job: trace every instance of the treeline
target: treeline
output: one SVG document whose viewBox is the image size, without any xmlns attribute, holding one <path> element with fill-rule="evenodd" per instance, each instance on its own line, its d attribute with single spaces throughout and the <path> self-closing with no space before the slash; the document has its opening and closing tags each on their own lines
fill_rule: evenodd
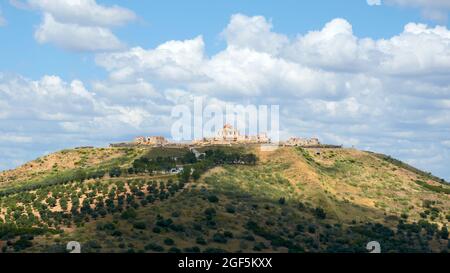
<svg viewBox="0 0 450 273">
<path fill-rule="evenodd" d="M 234 153 L 226 153 L 223 151 L 218 149 L 216 150 L 207 150 L 203 156 L 196 163 L 185 166 L 183 170 L 179 175 L 179 180 L 186 183 L 191 178 L 195 180 L 195 181 L 199 179 L 201 175 L 210 169 L 217 166 L 228 164 L 254 165 L 255 165 L 257 161 L 257 156 L 251 153 L 246 154 Z"/>
<path fill-rule="evenodd" d="M 422 187 L 435 192 L 440 193 L 450 194 L 450 189 L 448 186 L 447 188 L 443 186 L 438 186 L 432 185 L 420 180 L 416 180 L 415 182 Z"/>
<path fill-rule="evenodd" d="M 433 174 L 425 172 L 412 166 L 405 163 L 399 160 L 387 155 L 370 152 L 368 153 L 370 153 L 376 157 L 383 160 L 396 166 L 410 171 L 419 175 L 440 183 L 446 184 L 447 182 L 443 179 L 433 175 Z"/>
<path fill-rule="evenodd" d="M 155 158 L 150 158 L 147 156 L 143 156 L 133 161 L 132 166 L 128 170 L 128 174 L 138 173 L 142 173 L 146 172 L 151 173 L 157 171 L 169 171 L 174 168 L 178 165 L 192 164 L 197 162 L 197 158 L 196 158 L 195 154 L 189 151 L 179 157 L 177 156 L 159 156 Z"/>
<path fill-rule="evenodd" d="M 137 159 L 132 163 L 132 167 L 129 168 L 128 171 L 129 174 L 138 173 L 143 173 L 145 172 L 152 173 L 155 171 L 169 171 L 173 168 L 175 168 L 177 164 L 177 160 L 173 158 L 169 157 L 158 157 L 154 160 L 152 160 L 146 157 L 142 157 L 138 159 Z"/>
<path fill-rule="evenodd" d="M 181 157 L 158 157 L 155 159 L 150 159 L 146 157 L 142 157 L 133 161 L 132 166 L 126 170 L 116 166 L 109 169 L 94 169 L 96 170 L 82 169 L 71 170 L 65 172 L 47 177 L 38 182 L 32 182 L 13 188 L 7 189 L 0 191 L 0 197 L 31 191 L 46 187 L 76 182 L 82 182 L 91 179 L 101 179 L 107 174 L 111 177 L 119 177 L 126 173 L 131 174 L 144 173 L 156 171 L 169 171 L 179 165 L 188 165 L 187 170 L 181 173 L 181 177 L 184 177 L 185 182 L 192 176 L 195 180 L 203 173 L 210 168 L 218 165 L 229 164 L 245 164 L 254 165 L 257 160 L 255 154 L 230 153 L 226 153 L 220 149 L 215 150 L 207 150 L 204 155 L 197 159 L 194 153 L 188 152 Z"/>
<path fill-rule="evenodd" d="M 70 171 L 63 173 L 47 177 L 42 180 L 38 182 L 34 182 L 17 187 L 0 191 L 0 197 L 2 197 L 23 192 L 32 191 L 45 187 L 53 186 L 75 182 L 82 182 L 89 179 L 96 179 L 103 178 L 107 172 L 103 170 L 97 170 L 91 171 L 80 169 L 74 171 Z"/>
<path fill-rule="evenodd" d="M 0 240 L 7 234 L 14 236 L 25 234 L 37 235 L 45 232 L 49 227 L 53 227 L 57 230 L 62 226 L 70 227 L 73 223 L 78 226 L 92 219 L 102 218 L 109 214 L 120 213 L 124 210 L 131 208 L 135 209 L 152 203 L 158 200 L 162 201 L 167 199 L 184 188 L 184 183 L 169 179 L 166 183 L 154 181 L 147 181 L 143 180 L 126 182 L 116 181 L 112 183 L 91 183 L 87 184 L 75 183 L 63 186 L 59 185 L 40 189 L 33 193 L 22 193 L 18 195 L 1 198 L 0 206 L 5 209 L 4 219 L 0 218 Z M 57 211 L 52 210 L 59 205 L 61 210 Z"/>
<path fill-rule="evenodd" d="M 222 150 L 218 149 L 214 150 L 207 150 L 205 153 L 205 161 L 209 161 L 216 165 L 229 164 L 243 164 L 252 165 L 256 164 L 257 160 L 257 158 L 255 154 L 251 153 L 239 153 L 235 152 L 231 153 L 227 153 Z"/>
<path fill-rule="evenodd" d="M 180 157 L 158 157 L 155 159 L 150 159 L 147 157 L 142 157 L 133 161 L 132 166 L 128 170 L 128 174 L 145 173 L 151 173 L 155 171 L 168 171 L 180 165 L 184 165 L 184 170 L 180 173 L 180 177 L 186 182 L 191 176 L 195 179 L 198 179 L 200 175 L 209 169 L 215 166 L 227 164 L 237 164 L 254 165 L 257 161 L 257 157 L 251 153 L 244 154 L 235 152 L 231 153 L 227 153 L 219 149 L 209 150 L 197 158 L 193 152 L 188 152 Z"/>
</svg>

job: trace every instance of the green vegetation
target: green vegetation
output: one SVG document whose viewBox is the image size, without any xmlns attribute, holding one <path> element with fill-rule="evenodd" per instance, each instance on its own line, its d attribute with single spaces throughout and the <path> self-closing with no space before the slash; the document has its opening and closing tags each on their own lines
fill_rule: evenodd
<svg viewBox="0 0 450 273">
<path fill-rule="evenodd" d="M 422 177 L 441 183 L 447 183 L 445 180 L 435 176 L 430 173 L 425 172 L 407 164 L 401 161 L 386 155 L 374 153 L 370 153 L 376 157 L 381 159 L 400 168 L 408 170 L 421 176 Z"/>
<path fill-rule="evenodd" d="M 440 186 L 431 185 L 423 181 L 418 180 L 414 181 L 419 185 L 431 191 L 438 192 L 436 193 L 441 193 L 450 194 L 450 186 L 446 185 L 438 185 Z"/>
<path fill-rule="evenodd" d="M 60 169 L 62 164 L 51 164 L 52 174 L 34 178 L 27 183 L 11 184 L 0 191 L 0 252 L 64 252 L 67 241 L 80 241 L 83 252 L 163 252 L 180 253 L 269 252 L 365 252 L 367 242 L 376 240 L 381 243 L 383 252 L 433 252 L 448 251 L 448 187 L 443 184 L 436 185 L 423 182 L 423 175 L 386 160 L 373 159 L 373 155 L 354 151 L 329 149 L 314 153 L 312 149 L 282 148 L 275 152 L 262 155 L 251 147 L 201 147 L 205 155 L 198 158 L 186 148 L 120 149 L 120 156 L 93 164 L 88 154 L 96 151 L 83 151 L 76 168 Z M 398 175 L 401 169 L 409 175 L 403 177 Z M 170 171 L 175 168 L 180 172 L 176 175 Z M 65 154 L 73 156 L 73 152 L 67 150 Z"/>
</svg>

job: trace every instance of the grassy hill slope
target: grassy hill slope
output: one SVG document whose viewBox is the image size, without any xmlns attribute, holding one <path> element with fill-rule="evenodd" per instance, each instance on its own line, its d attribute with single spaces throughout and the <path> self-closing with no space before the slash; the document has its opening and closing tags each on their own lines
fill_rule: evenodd
<svg viewBox="0 0 450 273">
<path fill-rule="evenodd" d="M 350 149 L 306 149 L 287 147 L 271 152 L 262 152 L 257 146 L 247 147 L 210 147 L 201 149 L 207 152 L 207 158 L 196 163 L 187 149 L 151 148 L 119 148 L 66 150 L 29 163 L 15 170 L 1 173 L 0 178 L 0 249 L 4 252 L 64 252 L 68 241 L 79 241 L 84 252 L 342 252 L 366 252 L 365 246 L 370 241 L 380 241 L 383 252 L 440 252 L 449 250 L 447 226 L 450 216 L 449 186 L 439 179 L 387 156 Z M 198 172 L 177 175 L 159 172 L 162 165 L 167 169 L 182 164 L 186 170 L 192 167 Z M 254 164 L 248 154 L 255 154 L 259 161 Z"/>
</svg>

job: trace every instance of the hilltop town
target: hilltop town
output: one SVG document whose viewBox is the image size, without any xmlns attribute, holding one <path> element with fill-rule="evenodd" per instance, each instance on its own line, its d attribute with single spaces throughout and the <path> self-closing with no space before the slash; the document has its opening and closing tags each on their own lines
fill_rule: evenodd
<svg viewBox="0 0 450 273">
<path fill-rule="evenodd" d="M 65 252 L 67 242 L 79 242 L 84 253 L 98 252 L 113 253 L 161 252 L 182 253 L 241 252 L 262 253 L 266 251 L 281 252 L 364 252 L 366 244 L 376 237 L 388 252 L 435 252 L 448 251 L 448 215 L 450 186 L 445 181 L 385 155 L 351 149 L 332 148 L 310 139 L 292 138 L 282 145 L 300 145 L 301 147 L 280 147 L 261 135 L 257 137 L 243 136 L 231 126 L 224 126 L 215 137 L 176 147 L 163 137 L 138 138 L 122 148 L 87 148 L 68 149 L 41 157 L 14 170 L 0 173 L 0 228 L 3 236 L 0 240 L 0 253 L 23 252 Z"/>
<path fill-rule="evenodd" d="M 214 137 L 207 137 L 187 143 L 181 143 L 171 142 L 162 136 L 148 136 L 146 137 L 142 136 L 135 138 L 132 142 L 111 144 L 111 147 L 122 147 L 145 146 L 155 147 L 178 146 L 195 146 L 197 147 L 223 145 L 229 146 L 236 145 L 252 145 L 257 144 L 266 145 L 277 144 L 281 146 L 306 147 L 317 148 L 330 146 L 332 145 L 324 145 L 316 138 L 310 138 L 292 137 L 286 141 L 275 143 L 268 137 L 266 133 L 262 133 L 255 135 L 251 135 L 241 134 L 240 131 L 229 124 L 225 124 L 216 134 Z M 332 146 L 332 147 L 337 148 L 341 146 Z"/>
</svg>

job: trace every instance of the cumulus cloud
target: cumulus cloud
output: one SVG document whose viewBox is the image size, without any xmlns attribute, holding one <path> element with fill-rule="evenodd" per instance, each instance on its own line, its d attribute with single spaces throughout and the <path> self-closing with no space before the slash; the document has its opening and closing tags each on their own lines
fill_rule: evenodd
<svg viewBox="0 0 450 273">
<path fill-rule="evenodd" d="M 309 66 L 316 66 L 329 69 L 356 70 L 366 69 L 379 59 L 379 53 L 375 49 L 375 41 L 368 39 L 359 39 L 353 35 L 352 25 L 344 19 L 334 19 L 325 25 L 324 28 L 318 31 L 312 31 L 303 36 L 300 36 L 287 47 L 285 51 L 285 57 Z"/>
<path fill-rule="evenodd" d="M 97 82 L 91 90 L 86 87 L 84 83 L 78 80 L 67 82 L 57 76 L 45 76 L 38 80 L 30 80 L 20 75 L 0 74 L 0 153 L 2 154 L 0 168 L 10 168 L 41 155 L 47 151 L 53 151 L 70 147 L 90 145 L 106 145 L 110 142 L 125 141 L 135 136 L 145 133 L 160 133 L 164 124 L 169 124 L 170 108 L 165 107 L 169 102 L 159 96 L 152 97 L 156 92 L 149 83 L 142 82 L 138 85 L 103 85 Z M 117 93 L 124 92 L 123 98 Z M 136 90 L 135 96 L 131 93 Z"/>
<path fill-rule="evenodd" d="M 275 54 L 288 42 L 288 38 L 284 35 L 272 32 L 273 26 L 271 22 L 267 21 L 265 17 L 261 16 L 248 17 L 248 16 L 241 14 L 236 14 L 231 17 L 230 22 L 222 34 L 225 38 L 229 46 L 240 48 L 249 48 L 264 52 Z"/>
<path fill-rule="evenodd" d="M 111 72 L 111 78 L 118 81 L 139 77 L 147 77 L 152 79 L 159 78 L 166 80 L 166 81 L 187 82 L 194 80 L 200 73 L 199 69 L 205 57 L 203 37 L 199 36 L 191 40 L 181 41 L 169 41 L 152 50 L 148 50 L 138 47 L 123 52 L 108 54 L 102 54 L 97 56 L 97 63 L 106 69 Z"/>
<path fill-rule="evenodd" d="M 424 24 L 411 23 L 406 25 L 403 32 L 389 39 L 374 40 L 369 38 L 359 38 L 354 35 L 350 24 L 345 19 L 336 19 L 329 22 L 321 31 L 313 31 L 303 36 L 298 37 L 286 50 L 286 57 L 309 66 L 315 66 L 323 69 L 363 71 L 371 71 L 378 74 L 393 75 L 419 75 L 424 76 L 446 74 L 450 71 L 450 32 L 446 27 L 438 26 L 431 28 Z"/>
<path fill-rule="evenodd" d="M 73 51 L 102 51 L 115 50 L 125 47 L 112 32 L 108 28 L 82 26 L 69 23 L 61 23 L 56 21 L 51 14 L 45 14 L 43 21 L 36 31 L 34 36 L 39 43 L 52 43 L 62 48 Z"/>
<path fill-rule="evenodd" d="M 66 1 L 52 0 L 29 0 L 25 2 L 13 1 L 13 5 L 20 8 L 27 8 L 40 11 L 43 15 L 43 20 L 36 30 L 35 35 L 36 40 L 40 43 L 50 43 L 67 50 L 76 51 L 102 51 L 117 50 L 124 47 L 123 43 L 115 36 L 110 28 L 123 25 L 136 19 L 136 15 L 130 10 L 117 6 L 108 7 L 97 4 L 95 0 L 70 0 Z"/>
<path fill-rule="evenodd" d="M 115 26 L 119 26 L 136 19 L 136 15 L 130 10 L 117 6 L 107 7 L 97 4 L 95 0 L 68 0 L 64 1 L 56 0 L 28 0 L 28 4 L 32 7 L 40 10 L 45 13 L 50 13 L 57 20 L 63 22 L 80 25 L 101 26 L 106 27 Z"/>
<path fill-rule="evenodd" d="M 120 132 L 122 128 L 132 128 L 131 130 L 139 130 L 142 126 L 151 124 L 153 115 L 145 108 L 154 101 L 147 98 L 145 102 L 132 104 L 128 101 L 114 101 L 104 94 L 98 94 L 86 88 L 83 82 L 76 80 L 69 83 L 56 76 L 45 76 L 36 82 L 20 76 L 0 75 L 0 104 L 2 104 L 1 121 L 5 123 L 14 120 L 19 120 L 24 123 L 15 130 L 11 128 L 17 136 L 23 131 L 30 130 L 45 131 L 53 128 L 57 133 L 70 132 L 84 133 L 88 132 L 94 135 L 100 135 Z M 47 123 L 52 125 L 44 128 L 36 126 L 40 123 Z"/>
</svg>

